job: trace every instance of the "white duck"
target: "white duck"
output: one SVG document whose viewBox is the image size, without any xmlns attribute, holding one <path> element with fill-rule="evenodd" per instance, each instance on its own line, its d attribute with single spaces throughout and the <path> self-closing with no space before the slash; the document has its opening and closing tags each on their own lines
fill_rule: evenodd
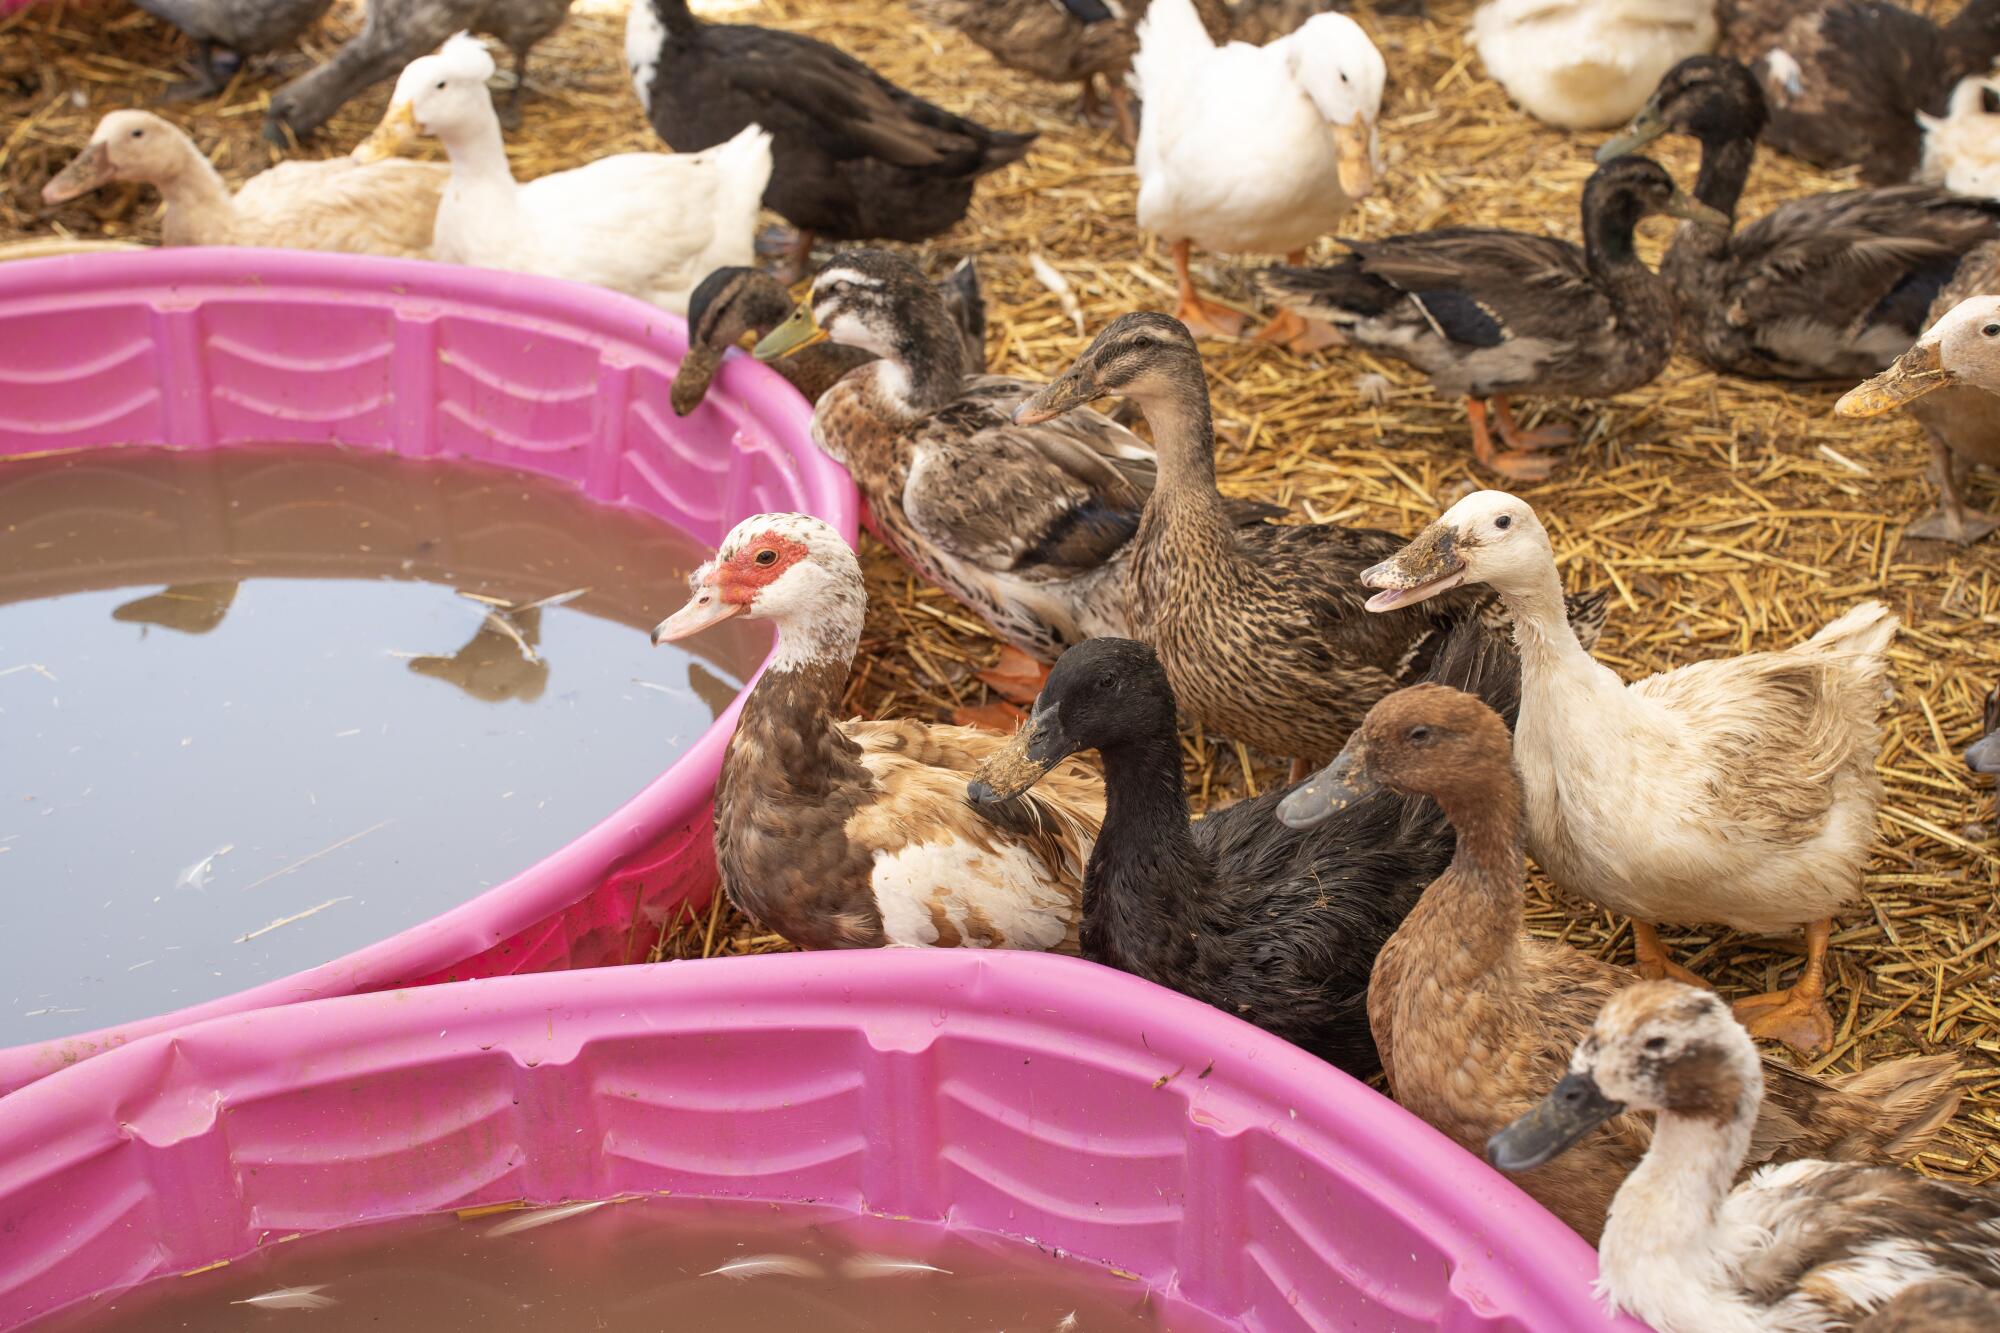
<svg viewBox="0 0 2000 1333">
<path fill-rule="evenodd" d="M 386 158 L 419 132 L 439 138 L 452 162 L 452 174 L 437 215 L 432 256 L 443 261 L 546 275 L 610 287 L 684 315 L 694 285 L 715 268 L 751 263 L 757 210 L 772 168 L 771 137 L 754 124 L 716 147 L 697 154 L 631 153 L 614 155 L 520 185 L 512 176 L 487 83 L 496 67 L 483 43 L 462 32 L 403 69 L 382 125 L 353 154 L 362 162 Z"/>
<path fill-rule="evenodd" d="M 1576 130 L 1622 125 L 1644 105 L 1664 74 L 1684 57 L 1709 52 L 1718 36 L 1714 0 L 1490 0 L 1475 13 L 1472 28 L 1473 41 L 1489 73 L 1526 112 L 1547 123 Z"/>
<path fill-rule="evenodd" d="M 1730 1187 L 1749 1150 L 1765 1084 L 1754 1043 L 1712 993 L 1665 981 L 1634 984 L 1609 999 L 1570 1062 L 1568 1073 L 1539 1105 L 1489 1140 L 1488 1156 L 1505 1171 L 1538 1167 L 1625 1111 L 1655 1111 L 1658 1121 L 1646 1156 L 1618 1188 L 1600 1244 L 1598 1291 L 1613 1311 L 1631 1312 L 1662 1333 L 1832 1333 L 1859 1328 L 1994 1328 L 1994 1323 L 1945 1323 L 1960 1311 L 2000 1312 L 2000 1195 L 1883 1166 L 1807 1159 L 1762 1168 L 1739 1186 Z"/>
<path fill-rule="evenodd" d="M 2000 199 L 2000 113 L 1988 109 L 1988 94 L 2000 95 L 2000 81 L 1990 76 L 1967 76 L 1955 86 L 1943 117 L 1917 112 L 1917 119 L 1924 132 L 1923 159 L 1916 178 L 1920 182 L 1940 185 L 1958 194 Z"/>
<path fill-rule="evenodd" d="M 1171 245 L 1179 283 L 1178 317 L 1197 335 L 1233 335 L 1242 327 L 1242 316 L 1198 296 L 1189 269 L 1191 245 L 1222 252 L 1280 253 L 1300 264 L 1305 246 L 1332 229 L 1373 186 L 1377 165 L 1376 125 L 1386 76 L 1384 59 L 1360 27 L 1344 14 L 1322 14 L 1265 47 L 1211 41 L 1190 0 L 1153 0 L 1139 31 L 1132 81 L 1146 101 L 1136 152 L 1139 224 Z M 1259 335 L 1272 341 L 1295 341 L 1305 334 L 1305 321 L 1287 311 Z"/>
<path fill-rule="evenodd" d="M 1808 949 L 1805 970 L 1794 987 L 1740 1001 L 1739 1011 L 1754 1032 L 1803 1048 L 1829 1046 L 1834 1032 L 1822 993 L 1832 914 L 1857 898 L 1883 789 L 1874 767 L 1895 616 L 1878 602 L 1864 602 L 1791 649 L 1693 663 L 1629 684 L 1581 647 L 1566 617 L 1561 578 L 1547 534 L 1529 504 L 1507 493 L 1486 490 L 1466 496 L 1399 553 L 1361 574 L 1362 583 L 1383 590 L 1366 604 L 1372 612 L 1409 606 L 1469 582 L 1489 585 L 1511 613 L 1522 658 L 1522 695 L 1514 751 L 1524 789 L 1529 850 L 1543 869 L 1568 890 L 1631 917 L 1641 974 L 1699 980 L 1670 961 L 1651 923 L 1723 923 L 1757 935 L 1805 927 Z"/>
</svg>

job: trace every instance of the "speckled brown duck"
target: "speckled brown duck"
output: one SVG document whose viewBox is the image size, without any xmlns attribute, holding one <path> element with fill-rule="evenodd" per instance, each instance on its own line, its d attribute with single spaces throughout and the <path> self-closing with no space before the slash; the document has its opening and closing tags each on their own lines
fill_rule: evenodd
<svg viewBox="0 0 2000 1333">
<path fill-rule="evenodd" d="M 1637 981 L 1632 973 L 1568 947 L 1524 935 L 1523 799 L 1506 726 L 1484 702 L 1459 691 L 1426 683 L 1394 693 L 1375 706 L 1335 762 L 1280 806 L 1287 822 L 1309 823 L 1384 788 L 1400 794 L 1429 796 L 1457 832 L 1456 850 L 1448 869 L 1430 886 L 1376 958 L 1367 1001 L 1371 1025 L 1394 1098 L 1469 1150 L 1481 1152 L 1490 1137 L 1533 1108 L 1557 1081 L 1609 996 Z M 1745 1162 L 1750 1166 L 1802 1157 L 1901 1162 L 1922 1149 L 1958 1105 L 1955 1056 L 1895 1060 L 1829 1082 L 1763 1061 L 1766 1095 Z M 1557 1159 L 1516 1177 L 1523 1187 L 1580 1234 L 1595 1244 L 1613 1196 L 1652 1140 L 1647 1122 L 1629 1113 L 1611 1119 Z"/>
<path fill-rule="evenodd" d="M 749 693 L 725 756 L 715 796 L 715 846 L 723 889 L 739 907 L 799 947 L 956 946 L 1074 950 L 1083 871 L 1105 811 L 1102 784 L 1077 763 L 1017 800 L 975 810 L 965 799 L 966 782 L 1006 741 L 986 731 L 907 720 L 839 720 L 867 600 L 858 560 L 831 526 L 804 514 L 764 514 L 741 521 L 694 577 L 690 602 L 655 629 L 655 642 L 678 640 L 734 616 L 770 619 L 778 631 L 778 649 Z"/>
</svg>

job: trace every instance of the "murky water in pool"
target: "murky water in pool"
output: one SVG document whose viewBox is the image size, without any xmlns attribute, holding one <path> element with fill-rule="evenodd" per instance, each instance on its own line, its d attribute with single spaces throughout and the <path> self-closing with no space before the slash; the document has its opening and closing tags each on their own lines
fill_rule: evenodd
<svg viewBox="0 0 2000 1333">
<path fill-rule="evenodd" d="M 728 703 L 769 644 L 762 625 L 655 650 L 646 631 L 685 599 L 687 571 L 705 555 L 690 539 L 638 514 L 603 510 L 563 486 L 475 465 L 422 463 L 323 447 L 192 453 L 121 449 L 0 464 L 0 1046 L 75 1033 L 203 1001 L 331 959 L 469 899 L 582 834 L 665 769 Z"/>
<path fill-rule="evenodd" d="M 1219 1333 L 1216 1322 L 1181 1305 L 1167 1308 L 1140 1283 L 1021 1244 L 949 1237 L 910 1224 L 797 1208 L 646 1200 L 564 1216 L 562 1210 L 419 1219 L 294 1240 L 217 1270 L 160 1281 L 36 1326 L 36 1333 L 233 1333 L 238 1330 L 308 1328 L 314 1333 L 376 1333 L 391 1328 L 437 1333 L 821 1333 L 1140 1333 Z"/>
</svg>

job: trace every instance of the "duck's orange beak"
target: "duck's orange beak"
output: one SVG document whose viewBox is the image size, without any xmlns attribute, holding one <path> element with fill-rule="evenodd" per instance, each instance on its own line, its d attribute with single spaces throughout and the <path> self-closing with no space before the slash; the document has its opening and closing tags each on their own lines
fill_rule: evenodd
<svg viewBox="0 0 2000 1333">
<path fill-rule="evenodd" d="M 420 132 L 411 101 L 403 100 L 392 104 L 372 134 L 352 151 L 351 156 L 356 162 L 367 164 L 383 160 L 398 154 L 407 143 L 418 136 Z"/>
<path fill-rule="evenodd" d="M 107 144 L 98 142 L 90 145 L 44 186 L 41 196 L 46 204 L 59 204 L 75 198 L 113 180 L 115 173 Z"/>
<path fill-rule="evenodd" d="M 1343 191 L 1350 199 L 1363 199 L 1373 192 L 1376 174 L 1373 151 L 1373 127 L 1366 117 L 1358 116 L 1352 124 L 1334 126 L 1333 131 L 1336 146 L 1338 178 Z"/>
<path fill-rule="evenodd" d="M 1873 417 L 1905 405 L 1927 394 L 1956 382 L 1957 377 L 1942 364 L 1940 344 L 1918 342 L 1886 370 L 1848 391 L 1835 405 L 1836 414 L 1849 417 Z"/>
</svg>

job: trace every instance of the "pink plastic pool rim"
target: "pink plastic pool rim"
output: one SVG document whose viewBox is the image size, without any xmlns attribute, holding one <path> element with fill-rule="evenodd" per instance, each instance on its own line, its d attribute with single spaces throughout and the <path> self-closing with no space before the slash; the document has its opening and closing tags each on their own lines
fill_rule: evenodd
<svg viewBox="0 0 2000 1333">
<path fill-rule="evenodd" d="M 463 267 L 307 252 L 202 248 L 62 257 L 0 264 L 0 465 L 13 456 L 134 444 L 198 450 L 282 441 L 380 449 L 409 457 L 476 460 L 556 479 L 602 504 L 640 509 L 712 544 L 745 515 L 791 509 L 821 515 L 852 540 L 858 504 L 848 476 L 809 443 L 810 408 L 780 377 L 745 357 L 730 356 L 705 406 L 684 420 L 672 415 L 667 389 L 686 344 L 684 322 L 647 304 L 593 287 Z M 713 889 L 710 793 L 737 710 L 733 706 L 661 776 L 578 840 L 458 908 L 327 964 L 184 1010 L 62 1039 L 0 1051 L 0 1094 L 150 1032 L 243 1009 L 428 982 L 628 961 L 633 938 Z"/>
<path fill-rule="evenodd" d="M 245 1255 L 277 1238 L 362 1222 L 516 1200 L 543 1203 L 654 1193 L 828 1204 L 934 1226 L 1023 1237 L 1120 1270 L 1249 1331 L 1418 1329 L 1593 1333 L 1639 1326 L 1605 1319 L 1591 1300 L 1592 1250 L 1509 1182 L 1385 1099 L 1271 1035 L 1188 999 L 1091 963 L 1045 955 L 896 950 L 723 959 L 487 980 L 247 1012 L 141 1040 L 0 1101 L 0 1329 L 142 1281 Z"/>
</svg>

